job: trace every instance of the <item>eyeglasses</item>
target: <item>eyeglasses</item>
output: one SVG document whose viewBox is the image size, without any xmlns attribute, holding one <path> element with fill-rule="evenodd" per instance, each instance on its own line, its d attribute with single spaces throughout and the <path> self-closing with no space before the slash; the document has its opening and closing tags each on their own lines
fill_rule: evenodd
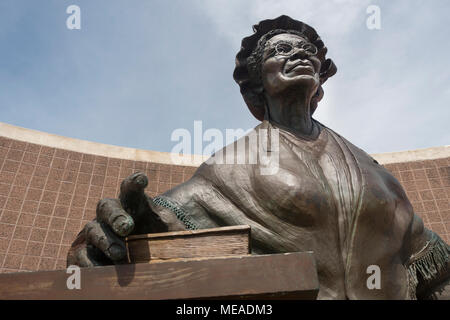
<svg viewBox="0 0 450 320">
<path fill-rule="evenodd" d="M 271 45 L 273 51 L 265 58 L 267 59 L 273 56 L 289 56 L 293 54 L 296 50 L 294 49 L 299 49 L 303 51 L 307 56 L 312 56 L 317 54 L 318 50 L 316 46 L 308 42 L 304 41 L 295 42 L 290 42 L 283 40 L 277 42 L 273 44 L 268 41 L 269 45 Z"/>
</svg>

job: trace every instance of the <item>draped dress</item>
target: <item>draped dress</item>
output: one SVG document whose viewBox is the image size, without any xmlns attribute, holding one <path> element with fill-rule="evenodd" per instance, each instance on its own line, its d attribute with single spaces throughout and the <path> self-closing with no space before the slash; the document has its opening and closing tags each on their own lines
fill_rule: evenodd
<svg viewBox="0 0 450 320">
<path fill-rule="evenodd" d="M 267 121 L 263 121 L 248 134 L 219 152 L 223 157 L 218 159 L 234 159 L 231 163 L 220 161 L 207 161 L 200 166 L 190 180 L 153 199 L 153 210 L 163 216 L 172 215 L 187 229 L 197 229 L 246 224 L 251 226 L 251 246 L 253 254 L 264 254 L 303 251 L 314 251 L 320 286 L 318 299 L 416 299 L 416 288 L 423 284 L 443 281 L 450 275 L 449 260 L 450 247 L 435 233 L 425 228 L 421 219 L 414 213 L 413 208 L 398 180 L 372 157 L 330 129 L 316 121 L 320 134 L 315 140 L 300 137 Z M 380 271 L 380 288 L 374 288 L 367 285 L 369 266 L 378 266 Z M 261 158 L 266 161 L 248 161 Z M 265 153 L 266 157 L 258 157 L 260 153 Z"/>
</svg>

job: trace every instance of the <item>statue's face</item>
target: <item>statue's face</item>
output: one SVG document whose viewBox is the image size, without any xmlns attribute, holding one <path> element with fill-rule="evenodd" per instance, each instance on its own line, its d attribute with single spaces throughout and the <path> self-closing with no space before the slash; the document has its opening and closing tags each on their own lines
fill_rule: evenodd
<svg viewBox="0 0 450 320">
<path fill-rule="evenodd" d="M 300 36 L 293 34 L 279 34 L 271 38 L 266 42 L 266 46 L 263 53 L 262 72 L 262 80 L 265 91 L 270 95 L 275 95 L 284 91 L 288 88 L 292 88 L 311 91 L 311 93 L 315 93 L 320 84 L 319 75 L 321 63 L 317 56 L 317 48 L 306 39 Z"/>
</svg>

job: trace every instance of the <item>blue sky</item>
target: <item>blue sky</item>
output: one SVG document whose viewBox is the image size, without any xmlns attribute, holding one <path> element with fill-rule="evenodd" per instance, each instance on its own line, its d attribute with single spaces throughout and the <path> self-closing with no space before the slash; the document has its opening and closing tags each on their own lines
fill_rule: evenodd
<svg viewBox="0 0 450 320">
<path fill-rule="evenodd" d="M 259 123 L 248 112 L 232 76 L 235 57 L 243 37 L 251 34 L 251 26 L 261 20 L 285 14 L 311 24 L 321 36 L 338 68 L 338 73 L 325 84 L 325 95 L 315 115 L 317 119 L 369 153 L 378 153 L 416 149 L 450 144 L 449 120 L 450 116 L 450 50 L 448 17 L 450 6 L 449 0 L 396 0 L 386 1 L 352 0 L 315 1 L 215 0 L 136 0 L 132 1 L 94 0 L 1 0 L 0 5 L 0 121 L 23 127 L 75 138 L 122 146 L 169 152 L 176 143 L 170 140 L 171 134 L 178 127 L 193 131 L 194 120 L 202 120 L 204 130 L 211 128 L 250 129 Z M 67 30 L 66 25 L 66 8 L 73 3 L 81 8 L 81 30 Z M 369 30 L 366 26 L 366 9 L 372 3 L 381 8 L 381 30 Z"/>
</svg>

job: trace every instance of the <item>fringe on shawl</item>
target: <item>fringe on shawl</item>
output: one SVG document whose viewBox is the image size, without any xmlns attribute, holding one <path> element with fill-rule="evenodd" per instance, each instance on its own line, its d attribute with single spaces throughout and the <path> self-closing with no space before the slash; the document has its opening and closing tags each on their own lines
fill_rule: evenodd
<svg viewBox="0 0 450 320">
<path fill-rule="evenodd" d="M 435 279 L 446 270 L 450 257 L 450 246 L 445 243 L 438 235 L 434 235 L 434 238 L 428 242 L 426 246 L 418 253 L 411 257 L 408 267 L 408 278 L 409 294 L 411 299 L 417 299 L 416 293 L 416 289 L 419 282 L 418 276 L 419 274 L 424 281 L 429 282 L 434 279 Z"/>
</svg>

